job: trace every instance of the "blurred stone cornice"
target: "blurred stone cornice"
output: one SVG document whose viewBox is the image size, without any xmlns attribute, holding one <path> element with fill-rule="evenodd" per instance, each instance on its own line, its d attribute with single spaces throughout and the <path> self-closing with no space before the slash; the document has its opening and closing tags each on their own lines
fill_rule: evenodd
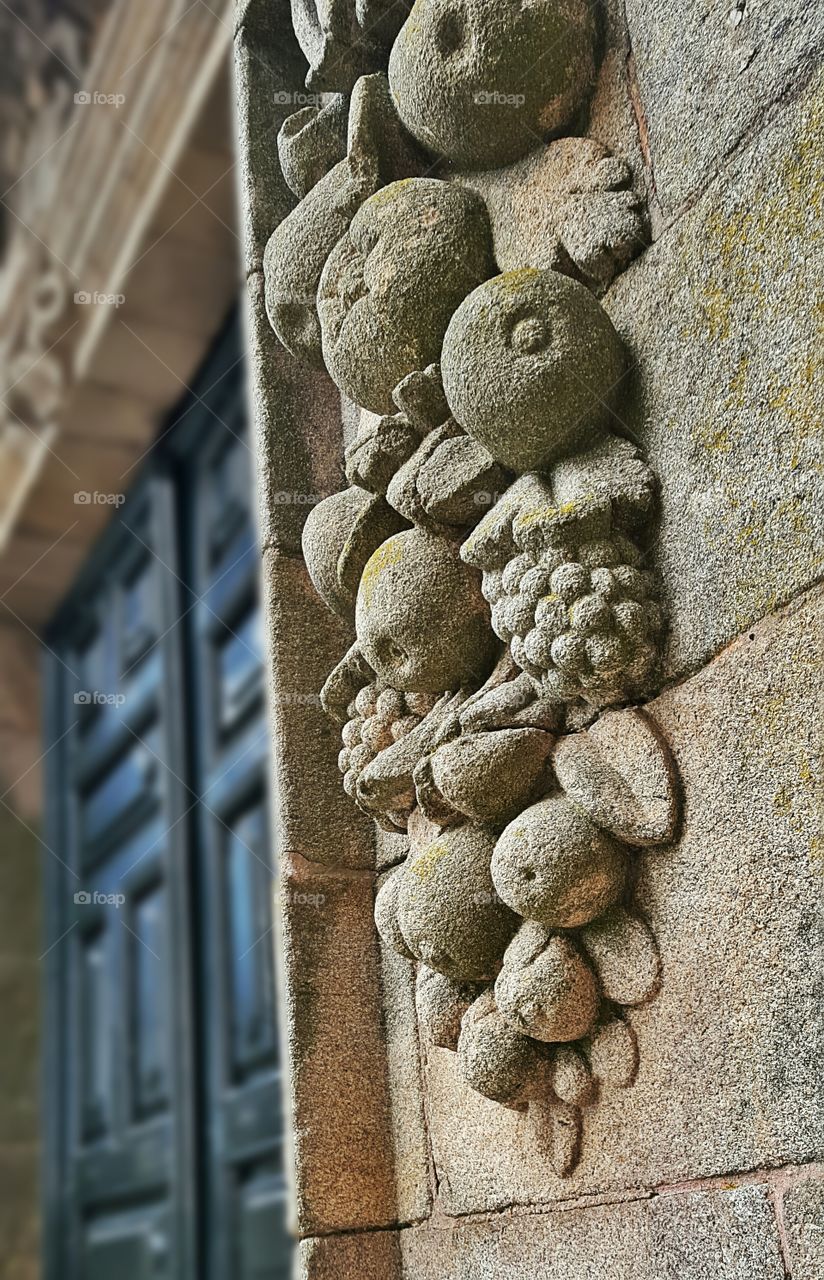
<svg viewBox="0 0 824 1280">
<path fill-rule="evenodd" d="M 231 137 L 226 79 L 233 24 L 232 0 L 140 0 L 74 0 L 57 21 L 35 29 L 44 33 L 34 76 L 21 67 L 15 86 L 20 97 L 16 165 L 6 164 L 3 203 L 8 230 L 0 267 L 0 594 L 25 569 L 25 589 L 6 598 L 26 621 L 41 622 L 107 511 L 70 506 L 74 491 L 126 487 L 131 465 L 144 452 L 164 415 L 185 388 L 237 291 Z M 7 12 L 0 28 L 29 50 L 38 3 L 28 0 L 13 17 Z M 61 553 L 39 572 L 35 559 L 59 537 Z M 8 96 L 0 105 L 4 120 L 16 111 Z"/>
</svg>

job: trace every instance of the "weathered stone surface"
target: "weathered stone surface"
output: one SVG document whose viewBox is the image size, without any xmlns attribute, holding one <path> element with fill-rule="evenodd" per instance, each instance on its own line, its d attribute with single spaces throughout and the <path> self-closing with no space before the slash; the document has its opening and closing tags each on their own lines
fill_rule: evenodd
<svg viewBox="0 0 824 1280">
<path fill-rule="evenodd" d="M 784 1192 L 782 1206 L 792 1280 L 819 1280 L 824 1274 L 824 1179 L 819 1175 L 800 1181 Z"/>
<path fill-rule="evenodd" d="M 430 967 L 460 982 L 482 981 L 494 977 L 505 949 L 516 927 L 516 918 L 500 900 L 494 890 L 489 869 L 495 834 L 488 828 L 468 824 L 445 832 L 434 840 L 414 849 L 404 867 L 398 899 L 401 932 L 413 953 Z"/>
<path fill-rule="evenodd" d="M 291 1136 L 296 1176 L 295 1225 L 301 1235 L 387 1225 L 397 1218 L 389 1077 L 381 1014 L 381 967 L 373 919 L 374 878 L 366 873 L 337 872 L 313 866 L 297 856 L 282 859 L 279 898 L 283 962 L 282 1019 L 290 1063 Z"/>
<path fill-rule="evenodd" d="M 275 781 L 275 803 L 280 849 L 318 862 L 365 868 L 375 866 L 373 825 L 356 810 L 340 786 L 337 761 L 340 750 L 339 730 L 322 709 L 319 696 L 327 673 L 351 642 L 346 626 L 317 596 L 302 561 L 270 550 L 264 554 L 264 588 L 271 639 L 271 701 Z"/>
<path fill-rule="evenodd" d="M 552 928 L 571 929 L 589 923 L 615 902 L 624 886 L 627 864 L 623 850 L 612 837 L 599 830 L 580 807 L 559 793 L 530 806 L 509 824 L 496 845 L 491 870 L 496 889 L 504 901 L 521 915 Z"/>
<path fill-rule="evenodd" d="M 467 174 L 459 180 L 484 197 L 490 216 L 496 262 L 503 273 L 525 267 L 568 271 L 570 262 L 594 291 L 600 294 L 645 246 L 648 237 L 639 194 L 632 187 L 633 175 L 627 162 L 590 138 L 570 137 L 531 151 L 524 159 L 502 169 Z"/>
<path fill-rule="evenodd" d="M 293 552 L 300 552 L 302 531 L 309 512 L 319 501 L 342 489 L 341 463 L 340 406 L 335 387 L 324 373 L 300 366 L 283 350 L 271 330 L 265 311 L 263 275 L 258 271 L 248 279 L 247 335 L 250 347 L 252 408 L 255 433 L 255 460 L 262 544 Z"/>
<path fill-rule="evenodd" d="M 389 947 L 381 946 L 380 956 L 383 1010 L 383 1027 L 391 1108 L 390 1131 L 396 1221 L 408 1223 L 424 1220 L 432 1210 L 432 1194 L 430 1183 L 429 1150 L 425 1119 L 419 1039 L 415 1011 L 415 971 L 413 965 Z"/>
<path fill-rule="evenodd" d="M 422 1231 L 401 1234 L 404 1274 L 419 1280 L 534 1280 L 599 1280 L 606 1276 L 616 1280 L 783 1280 L 783 1269 L 771 1206 L 762 1187 L 746 1187 L 731 1191 L 661 1196 L 651 1201 L 574 1211 L 539 1219 L 516 1219 L 504 1225 L 482 1226 L 425 1237 Z"/>
<path fill-rule="evenodd" d="M 376 673 L 389 687 L 416 693 L 439 693 L 483 680 L 493 666 L 498 646 L 490 627 L 488 607 L 480 592 L 480 575 L 460 561 L 457 544 L 416 528 L 396 535 L 382 544 L 368 561 L 359 588 L 356 609 L 356 632 L 365 657 Z"/>
<path fill-rule="evenodd" d="M 346 155 L 347 145 L 348 100 L 344 94 L 333 94 L 328 102 L 306 106 L 286 119 L 279 132 L 277 141 L 279 161 L 284 178 L 293 194 L 300 200 Z"/>
<path fill-rule="evenodd" d="M 765 1187 L 748 1186 L 731 1189 L 660 1196 L 649 1200 L 461 1226 L 445 1224 L 351 1238 L 306 1241 L 303 1245 L 301 1280 L 456 1280 L 620 1280 L 785 1280 L 775 1222 Z"/>
<path fill-rule="evenodd" d="M 286 185 L 278 162 L 277 137 L 285 118 L 294 112 L 295 92 L 301 84 L 301 53 L 287 24 L 282 24 L 276 43 L 266 31 L 268 17 L 261 12 L 260 5 L 249 5 L 250 13 L 244 14 L 234 42 L 235 93 L 238 104 L 239 176 L 245 216 L 243 262 L 247 273 L 261 269 L 265 245 L 272 230 L 294 205 L 295 198 Z"/>
<path fill-rule="evenodd" d="M 292 0 L 291 7 L 294 28 L 310 67 L 307 77 L 307 85 L 315 89 L 349 90 L 360 75 L 382 68 L 393 40 L 401 26 L 411 0 L 304 0 L 303 0 Z"/>
<path fill-rule="evenodd" d="M 350 487 L 325 499 L 310 509 L 303 531 L 302 546 L 308 570 L 318 593 L 333 610 L 345 617 L 353 616 L 358 586 L 367 561 L 384 541 L 405 527 L 404 521 L 381 498 L 355 486 Z"/>
<path fill-rule="evenodd" d="M 602 1087 L 599 1105 L 588 1111 L 581 1163 L 569 1179 L 557 1179 L 535 1154 L 522 1118 L 476 1096 L 459 1084 L 452 1054 L 435 1048 L 427 1054 L 430 1127 L 443 1202 L 448 1211 L 466 1213 L 593 1192 L 604 1192 L 817 1158 L 823 1139 L 818 1062 L 824 1049 L 818 1006 L 821 951 L 816 929 L 820 896 L 821 839 L 813 776 L 818 734 L 817 679 L 821 658 L 821 593 L 815 592 L 745 635 L 700 674 L 661 695 L 648 709 L 670 743 L 686 797 L 685 826 L 677 844 L 637 852 L 636 907 L 655 934 L 663 966 L 662 988 L 654 1002 L 626 1014 L 640 1046 L 640 1069 L 632 1089 Z"/>
<path fill-rule="evenodd" d="M 734 147 L 749 133 L 767 107 L 805 77 L 821 43 L 824 21 L 820 7 L 788 5 L 785 0 L 765 0 L 757 5 L 735 0 L 722 4 L 699 3 L 685 7 L 674 0 L 628 0 L 626 8 L 643 112 L 646 119 L 657 195 L 666 207 L 673 208 L 704 187 Z"/>
<path fill-rule="evenodd" d="M 614 284 L 603 302 L 639 365 L 644 405 L 636 430 L 660 482 L 662 515 L 653 558 L 663 578 L 671 629 L 666 667 L 674 677 L 698 666 L 756 619 L 786 602 L 820 576 L 824 562 L 820 514 L 823 498 L 818 443 L 820 372 L 812 355 L 816 347 L 815 296 L 821 243 L 818 142 L 821 127 L 818 97 L 811 90 L 769 126 L 751 149 L 732 164 L 706 196 Z"/>
<path fill-rule="evenodd" d="M 624 352 L 607 315 L 584 286 L 555 272 L 524 269 L 499 275 L 473 291 L 453 315 L 444 340 L 442 368 L 446 398 L 457 422 L 501 464 L 519 473 L 546 468 L 568 454 L 590 447 L 607 421 L 611 393 L 624 371 Z"/>
<path fill-rule="evenodd" d="M 439 360 L 443 338 L 454 310 L 469 293 L 494 272 L 489 224 L 482 200 L 474 193 L 432 178 L 410 178 L 392 183 L 367 199 L 328 256 L 318 288 L 317 306 L 323 337 L 323 358 L 329 372 L 344 392 L 360 405 L 376 413 L 394 413 L 393 392 L 401 380 Z"/>
<path fill-rule="evenodd" d="M 351 1236 L 311 1239 L 303 1241 L 299 1248 L 295 1271 L 295 1280 L 402 1280 L 400 1248 L 397 1234 L 393 1232 L 377 1232 Z"/>
</svg>

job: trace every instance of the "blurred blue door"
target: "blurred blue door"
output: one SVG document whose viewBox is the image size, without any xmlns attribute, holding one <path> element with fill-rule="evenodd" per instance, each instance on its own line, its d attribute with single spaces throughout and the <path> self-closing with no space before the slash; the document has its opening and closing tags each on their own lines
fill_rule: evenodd
<svg viewBox="0 0 824 1280">
<path fill-rule="evenodd" d="M 269 814 L 269 751 L 251 457 L 244 410 L 243 369 L 236 326 L 232 324 L 142 466 L 124 480 L 125 498 L 47 633 L 47 952 L 45 1246 L 47 1280 L 284 1280 L 290 1273 L 290 1245 L 286 1234 L 272 908 L 274 885 Z"/>
</svg>

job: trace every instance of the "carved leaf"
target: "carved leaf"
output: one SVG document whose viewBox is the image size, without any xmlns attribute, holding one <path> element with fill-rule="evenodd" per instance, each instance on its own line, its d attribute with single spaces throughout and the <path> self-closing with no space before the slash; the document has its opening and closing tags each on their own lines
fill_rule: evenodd
<svg viewBox="0 0 824 1280">
<path fill-rule="evenodd" d="M 605 713 L 588 731 L 562 739 L 556 747 L 553 763 L 560 786 L 600 827 L 632 845 L 643 846 L 667 843 L 674 839 L 679 813 L 675 766 L 670 752 L 650 718 L 640 711 L 635 709 Z"/>
<path fill-rule="evenodd" d="M 615 907 L 599 919 L 581 930 L 580 938 L 599 976 L 604 996 L 622 1005 L 632 1006 L 640 1004 L 654 994 L 659 985 L 661 968 L 659 952 L 654 937 L 646 924 L 620 907 Z"/>
<path fill-rule="evenodd" d="M 631 1025 L 619 1018 L 612 1018 L 597 1029 L 586 1043 L 590 1065 L 595 1079 L 619 1087 L 629 1087 L 635 1080 L 639 1064 L 639 1051 L 636 1037 Z"/>
</svg>

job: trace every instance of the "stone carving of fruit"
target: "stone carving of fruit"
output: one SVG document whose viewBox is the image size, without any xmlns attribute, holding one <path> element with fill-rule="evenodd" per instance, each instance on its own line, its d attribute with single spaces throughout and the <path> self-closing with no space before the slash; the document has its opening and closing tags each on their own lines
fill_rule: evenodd
<svg viewBox="0 0 824 1280">
<path fill-rule="evenodd" d="M 389 184 L 364 202 L 329 256 L 320 279 L 318 305 L 325 365 L 338 386 L 358 405 L 379 414 L 395 413 L 392 391 L 406 376 L 439 360 L 443 338 L 454 312 L 465 297 L 495 271 L 488 218 L 481 197 L 436 179 L 412 178 Z"/>
<path fill-rule="evenodd" d="M 416 1008 L 425 1043 L 457 1051 L 463 1016 L 478 997 L 480 990 L 476 984 L 459 983 L 421 964 L 416 983 Z"/>
<path fill-rule="evenodd" d="M 526 1035 L 546 1042 L 571 1042 L 585 1036 L 596 1020 L 600 998 L 595 976 L 569 937 L 553 933 L 536 922 L 527 920 L 522 926 L 506 951 L 502 968 L 495 984 L 495 999 L 499 1010 L 509 1024 Z"/>
<path fill-rule="evenodd" d="M 486 991 L 478 998 L 463 1017 L 457 1049 L 458 1069 L 469 1086 L 484 1096 L 508 1106 L 523 1105 L 537 1073 L 546 1062 L 545 1052 L 537 1042 L 517 1030 L 500 1014 L 492 991 Z"/>
<path fill-rule="evenodd" d="M 613 905 L 622 891 L 626 873 L 626 856 L 618 842 L 597 828 L 582 810 L 559 792 L 531 806 L 508 825 L 497 842 L 491 864 L 492 878 L 503 901 L 522 916 L 551 928 L 572 929 L 589 923 Z"/>
<path fill-rule="evenodd" d="M 476 734 L 464 733 L 457 739 L 438 748 L 415 775 L 419 801 L 426 812 L 427 800 L 422 787 L 426 784 L 429 797 L 433 793 L 442 805 L 479 822 L 502 823 L 521 811 L 529 802 L 541 782 L 554 739 L 543 730 L 526 728 Z"/>
<path fill-rule="evenodd" d="M 317 592 L 329 607 L 343 616 L 352 616 L 359 582 L 366 563 L 376 548 L 390 536 L 405 527 L 404 521 L 384 500 L 357 487 L 353 486 L 322 500 L 310 510 L 302 533 L 302 547 L 308 571 Z"/>
<path fill-rule="evenodd" d="M 445 691 L 485 679 L 494 662 L 499 647 L 489 623 L 489 612 L 480 590 L 480 575 L 461 561 L 455 542 L 417 528 L 394 536 L 380 546 L 366 565 L 359 588 L 356 609 L 356 630 L 361 649 L 380 682 L 399 690 L 424 693 Z"/>
<path fill-rule="evenodd" d="M 376 896 L 374 913 L 376 926 L 383 941 L 394 950 L 408 959 L 415 958 L 406 944 L 400 929 L 398 918 L 398 897 L 403 876 L 403 866 L 394 869 L 388 873 Z"/>
<path fill-rule="evenodd" d="M 349 707 L 349 718 L 342 728 L 342 748 L 337 762 L 344 777 L 344 789 L 351 798 L 357 799 L 357 784 L 362 773 L 383 751 L 406 736 L 417 727 L 432 708 L 436 700 L 435 695 L 419 694 L 406 694 L 394 689 L 380 689 L 377 684 L 371 683 L 361 689 Z"/>
<path fill-rule="evenodd" d="M 476 288 L 457 309 L 446 332 L 441 360 L 443 385 L 454 419 L 501 464 L 518 473 L 545 469 L 569 453 L 589 447 L 608 421 L 610 401 L 626 367 L 622 344 L 607 314 L 585 286 L 555 272 L 524 269 L 497 276 Z"/>
<path fill-rule="evenodd" d="M 491 622 L 497 636 L 509 645 L 514 661 L 535 680 L 546 695 L 565 703 L 581 699 L 598 708 L 643 695 L 650 688 L 658 667 L 664 616 L 656 597 L 660 589 L 656 576 L 642 567 L 643 554 L 633 540 L 615 528 L 608 499 L 580 499 L 555 507 L 550 487 L 536 477 L 526 476 L 518 484 L 521 497 L 513 499 L 507 515 L 507 495 L 462 546 L 461 558 L 484 569 L 482 591 L 492 609 Z"/>
<path fill-rule="evenodd" d="M 506 947 L 517 925 L 517 919 L 496 893 L 489 869 L 495 838 L 493 831 L 480 826 L 469 825 L 445 831 L 432 842 L 408 856 L 398 897 L 398 917 L 402 934 L 410 950 L 431 968 L 461 982 L 487 981 L 496 974 Z"/>
<path fill-rule="evenodd" d="M 491 0 L 418 0 L 392 48 L 389 67 L 390 85 L 402 121 L 421 144 L 460 167 L 492 168 L 516 160 L 539 144 L 541 137 L 558 130 L 571 119 L 587 93 L 593 77 L 594 16 L 587 0 L 535 0 L 528 4 L 495 3 Z"/>
</svg>

